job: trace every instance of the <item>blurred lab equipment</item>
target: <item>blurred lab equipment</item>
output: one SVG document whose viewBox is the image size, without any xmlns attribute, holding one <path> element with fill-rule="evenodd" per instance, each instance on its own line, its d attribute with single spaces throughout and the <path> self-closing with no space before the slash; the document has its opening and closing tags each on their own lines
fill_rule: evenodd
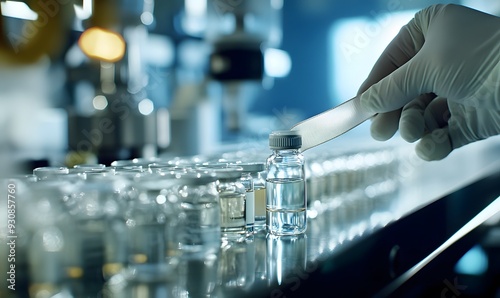
<svg viewBox="0 0 500 298">
<path fill-rule="evenodd" d="M 134 8 L 124 9 L 122 3 L 116 3 L 118 10 L 115 14 L 118 22 L 104 28 L 113 28 L 124 40 L 127 47 L 122 59 L 112 62 L 102 58 L 97 62 L 84 64 L 84 75 L 93 73 L 93 78 L 81 77 L 82 71 L 72 71 L 74 82 L 74 103 L 69 110 L 69 148 L 76 153 L 71 157 L 77 162 L 82 156 L 81 151 L 88 151 L 98 157 L 99 161 L 106 163 L 111 160 L 154 156 L 163 152 L 174 155 L 191 155 L 214 150 L 228 138 L 245 134 L 247 122 L 247 110 L 258 93 L 263 90 L 264 81 L 273 79 L 265 70 L 265 52 L 269 49 L 277 49 L 281 40 L 281 2 L 270 0 L 226 2 L 209 1 L 180 1 L 167 7 L 180 21 L 180 27 L 168 32 L 178 56 L 167 65 L 168 70 L 162 75 L 147 70 L 148 51 L 144 48 L 151 38 L 149 32 L 153 30 L 143 23 L 143 17 L 149 1 L 138 1 Z M 150 85 L 158 80 L 164 80 L 156 85 L 174 88 L 155 101 L 150 98 Z M 91 102 L 93 106 L 84 110 L 79 102 Z M 205 29 L 196 29 L 195 23 L 206 23 Z M 92 16 L 90 20 L 96 23 L 104 21 L 97 16 Z M 79 40 L 80 48 L 84 42 L 83 33 Z"/>
<path fill-rule="evenodd" d="M 97 163 L 108 164 L 112 161 L 161 155 L 193 155 L 217 150 L 227 142 L 235 142 L 257 130 L 249 124 L 247 113 L 252 103 L 265 88 L 270 88 L 275 77 L 285 76 L 287 72 L 277 73 L 269 65 L 276 65 L 289 58 L 285 52 L 279 49 L 282 37 L 281 16 L 283 1 L 271 0 L 245 1 L 181 0 L 162 2 L 151 0 L 115 0 L 105 1 L 76 0 L 63 2 L 35 3 L 28 1 L 2 1 L 2 28 L 1 57 L 29 66 L 44 60 L 52 82 L 57 81 L 46 94 L 48 110 L 57 110 L 61 117 L 52 119 L 48 128 L 57 130 L 61 142 L 36 150 L 34 159 L 46 160 L 47 165 L 63 164 L 69 167 L 83 163 Z M 13 36 L 24 38 L 22 44 L 16 44 Z M 39 120 L 32 119 L 33 124 L 37 126 Z M 33 29 L 33 35 L 28 35 L 29 28 Z"/>
<path fill-rule="evenodd" d="M 185 52 L 180 52 L 178 69 L 177 89 L 173 96 L 171 108 L 171 145 L 165 152 L 176 154 L 192 155 L 216 150 L 223 144 L 238 141 L 251 134 L 250 118 L 248 112 L 252 104 L 265 87 L 270 85 L 276 75 L 266 69 L 266 63 L 280 63 L 275 59 L 266 59 L 266 53 L 278 50 L 282 36 L 281 13 L 283 1 L 268 0 L 246 1 L 224 1 L 212 0 L 202 1 L 190 0 L 185 2 L 181 28 L 186 36 L 180 44 Z M 285 52 L 281 51 L 282 56 L 288 57 Z"/>
<path fill-rule="evenodd" d="M 0 16 L 5 15 L 17 17 L 22 16 L 29 21 L 21 26 L 15 20 L 5 21 L 0 17 L 0 63 L 5 64 L 30 64 L 35 62 L 47 55 L 52 58 L 56 58 L 63 52 L 66 42 L 66 38 L 69 33 L 74 14 L 73 1 L 54 2 L 36 1 L 7 1 L 1 2 L 0 11 Z"/>
<path fill-rule="evenodd" d="M 222 83 L 223 89 L 222 103 L 225 113 L 225 124 L 228 129 L 237 131 L 245 129 L 246 116 L 249 105 L 253 99 L 251 95 L 260 88 L 263 80 L 266 76 L 265 67 L 265 51 L 280 46 L 282 36 L 281 27 L 281 10 L 283 3 L 279 1 L 259 0 L 257 1 L 243 1 L 229 2 L 222 5 L 216 1 L 209 1 L 207 8 L 207 27 L 205 37 L 212 47 L 209 63 L 209 73 L 211 78 Z"/>
<path fill-rule="evenodd" d="M 112 160 L 156 156 L 159 149 L 168 147 L 168 113 L 151 100 L 148 85 L 151 80 L 148 73 L 147 46 L 154 41 L 154 36 L 150 36 L 148 27 L 154 19 L 144 19 L 153 17 L 154 1 L 106 1 L 94 3 L 89 20 L 78 20 L 83 30 L 76 43 L 72 44 L 66 55 L 67 85 L 68 94 L 70 99 L 66 108 L 68 112 L 68 149 L 70 153 L 67 163 L 85 163 L 88 155 L 94 156 L 99 162 L 109 164 Z M 160 65 L 154 56 L 148 59 Z M 160 47 L 165 52 L 168 48 Z"/>
</svg>

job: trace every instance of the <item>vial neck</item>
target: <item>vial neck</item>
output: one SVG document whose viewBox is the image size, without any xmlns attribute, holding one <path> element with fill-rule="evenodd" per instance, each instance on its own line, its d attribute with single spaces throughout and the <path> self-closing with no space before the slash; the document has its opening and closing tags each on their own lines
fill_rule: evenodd
<svg viewBox="0 0 500 298">
<path fill-rule="evenodd" d="M 274 152 L 276 154 L 300 154 L 299 149 L 275 149 Z"/>
</svg>

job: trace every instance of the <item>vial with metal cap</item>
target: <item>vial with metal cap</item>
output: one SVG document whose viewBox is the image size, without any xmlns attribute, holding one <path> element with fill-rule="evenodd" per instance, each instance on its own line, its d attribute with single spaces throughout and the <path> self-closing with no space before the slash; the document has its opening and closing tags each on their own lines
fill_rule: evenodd
<svg viewBox="0 0 500 298">
<path fill-rule="evenodd" d="M 267 176 L 266 179 L 266 224 L 269 233 L 275 235 L 295 235 L 305 233 L 307 226 L 306 218 L 307 197 L 306 192 L 305 165 L 305 161 L 304 157 L 300 151 L 302 140 L 301 136 L 297 132 L 291 131 L 274 131 L 269 136 L 269 146 L 273 153 L 267 158 L 266 163 Z"/>
</svg>

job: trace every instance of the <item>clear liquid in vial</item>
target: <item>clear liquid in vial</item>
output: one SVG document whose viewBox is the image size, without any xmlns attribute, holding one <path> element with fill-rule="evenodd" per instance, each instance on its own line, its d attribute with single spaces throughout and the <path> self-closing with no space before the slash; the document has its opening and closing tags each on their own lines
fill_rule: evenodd
<svg viewBox="0 0 500 298">
<path fill-rule="evenodd" d="M 220 193 L 220 197 L 221 217 L 221 230 L 223 239 L 238 240 L 246 234 L 246 221 L 245 194 Z"/>
<path fill-rule="evenodd" d="M 254 227 L 256 231 L 265 228 L 266 222 L 266 188 L 258 188 L 260 189 L 255 189 L 254 194 L 255 192 L 255 220 Z"/>
<path fill-rule="evenodd" d="M 183 219 L 180 223 L 180 228 L 176 235 L 178 237 L 179 247 L 182 250 L 191 253 L 200 253 L 203 255 L 207 255 L 218 250 L 220 242 L 220 213 L 218 204 L 201 202 L 197 204 L 185 202 L 181 204 L 184 214 Z"/>
<path fill-rule="evenodd" d="M 293 178 L 283 179 L 268 179 L 266 183 L 266 197 L 267 201 L 266 210 L 267 217 L 266 219 L 268 228 L 270 233 L 276 235 L 293 235 L 305 233 L 307 227 L 306 218 L 306 204 L 307 204 L 305 183 L 304 179 Z"/>
</svg>

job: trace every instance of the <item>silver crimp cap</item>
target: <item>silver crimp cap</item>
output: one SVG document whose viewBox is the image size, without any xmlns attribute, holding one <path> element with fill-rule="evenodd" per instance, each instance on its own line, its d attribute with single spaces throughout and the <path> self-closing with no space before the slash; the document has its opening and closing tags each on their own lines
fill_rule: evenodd
<svg viewBox="0 0 500 298">
<path fill-rule="evenodd" d="M 269 145 L 270 149 L 276 150 L 285 149 L 297 149 L 301 148 L 302 144 L 302 139 L 299 133 L 295 131 L 284 130 L 282 131 L 276 131 L 272 132 L 269 136 Z"/>
</svg>

